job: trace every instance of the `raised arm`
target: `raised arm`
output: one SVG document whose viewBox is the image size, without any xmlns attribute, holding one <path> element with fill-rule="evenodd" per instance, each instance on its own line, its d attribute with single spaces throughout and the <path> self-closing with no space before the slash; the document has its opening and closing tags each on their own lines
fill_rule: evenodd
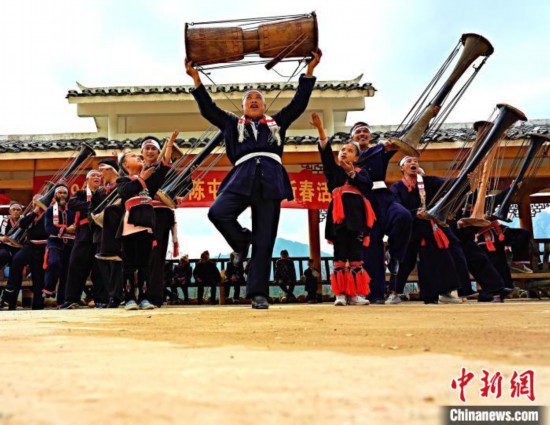
<svg viewBox="0 0 550 425">
<path fill-rule="evenodd" d="M 74 211 L 87 212 L 90 206 L 90 202 L 86 198 L 86 191 L 82 189 L 74 193 L 74 195 L 69 199 L 68 204 L 68 209 Z"/>
<path fill-rule="evenodd" d="M 198 71 L 193 66 L 192 62 L 186 59 L 185 64 L 187 74 L 193 78 L 195 86 L 195 89 L 191 92 L 197 103 L 202 116 L 211 123 L 223 131 L 228 120 L 231 116 L 230 113 L 218 107 L 212 99 L 201 80 Z"/>
</svg>

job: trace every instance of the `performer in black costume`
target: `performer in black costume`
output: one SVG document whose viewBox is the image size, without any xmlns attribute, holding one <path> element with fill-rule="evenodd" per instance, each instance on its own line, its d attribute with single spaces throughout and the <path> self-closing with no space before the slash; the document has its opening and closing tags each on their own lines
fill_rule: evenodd
<svg viewBox="0 0 550 425">
<path fill-rule="evenodd" d="M 328 188 L 332 195 L 332 199 L 328 209 L 325 236 L 334 246 L 334 257 L 333 272 L 331 276 L 331 287 L 336 297 L 335 306 L 356 305 L 368 305 L 369 301 L 365 298 L 370 292 L 369 282 L 370 278 L 363 267 L 362 258 L 362 248 L 370 244 L 370 234 L 376 220 L 374 212 L 368 199 L 373 184 L 366 170 L 355 166 L 360 154 L 360 148 L 358 142 L 351 142 L 343 145 L 338 154 L 338 164 L 335 160 L 330 143 L 326 137 L 319 114 L 313 113 L 311 124 L 319 130 L 319 149 Z"/>
<path fill-rule="evenodd" d="M 8 241 L 6 236 L 16 225 L 23 211 L 23 205 L 15 201 L 12 201 L 9 206 L 9 216 L 5 217 L 0 224 L 0 270 L 10 263 L 12 257 L 17 252 L 18 248 L 5 243 Z"/>
<path fill-rule="evenodd" d="M 132 153 L 127 153 L 122 155 L 119 161 L 119 169 L 126 175 L 117 179 L 117 190 L 124 206 L 125 212 L 117 236 L 121 238 L 122 244 L 123 272 L 123 280 L 125 287 L 125 309 L 129 310 L 144 309 L 152 309 L 156 307 L 148 300 L 148 287 L 151 255 L 154 240 L 153 231 L 155 224 L 155 215 L 151 197 L 156 193 L 163 181 L 169 168 L 167 164 L 162 163 L 154 167 L 145 168 L 142 157 Z M 139 298 L 135 295 L 136 285 L 139 290 Z"/>
<path fill-rule="evenodd" d="M 33 289 L 33 294 L 32 309 L 38 310 L 44 308 L 44 300 L 42 296 L 42 290 L 44 287 L 44 270 L 43 265 L 46 246 L 48 236 L 44 224 L 44 213 L 37 205 L 34 210 L 27 214 L 19 220 L 18 226 L 26 230 L 22 247 L 14 254 L 11 260 L 9 277 L 0 302 L 0 306 L 7 305 L 10 310 L 15 310 L 17 305 L 17 300 L 22 284 L 24 268 L 28 266 L 30 267 Z"/>
<path fill-rule="evenodd" d="M 90 170 L 86 177 L 86 187 L 75 192 L 68 202 L 68 209 L 74 211 L 76 228 L 74 245 L 70 255 L 65 296 L 65 301 L 60 308 L 67 309 L 80 308 L 81 298 L 87 279 L 91 275 L 95 308 L 101 308 L 107 305 L 108 295 L 99 271 L 98 260 L 94 257 L 98 249 L 97 241 L 94 242 L 94 232 L 97 225 L 90 220 L 89 213 L 95 206 L 93 196 L 101 185 L 102 174 L 97 170 Z"/>
<path fill-rule="evenodd" d="M 320 60 L 321 52 L 312 52 L 314 58 L 308 65 L 307 74 L 300 76 L 297 91 L 292 101 L 279 112 L 270 117 L 265 115 L 266 103 L 263 94 L 257 90 L 248 90 L 243 97 L 243 115 L 239 117 L 218 107 L 212 100 L 206 88 L 201 81 L 199 75 L 190 62 L 186 60 L 186 71 L 193 79 L 196 87 L 192 93 L 198 104 L 202 116 L 222 131 L 225 139 L 227 156 L 234 166 L 220 186 L 217 198 L 209 210 L 209 218 L 222 234 L 232 249 L 238 253 L 242 262 L 247 255 L 250 244 L 252 244 L 252 252 L 247 280 L 247 297 L 252 298 L 252 308 L 268 309 L 270 263 L 278 227 L 281 200 L 286 199 L 293 200 L 293 193 L 288 176 L 282 164 L 282 158 L 286 131 L 295 120 L 306 110 L 315 82 L 313 71 Z M 242 227 L 237 220 L 239 216 L 248 206 L 252 208 L 252 231 Z"/>
<path fill-rule="evenodd" d="M 61 306 L 64 301 L 69 260 L 75 237 L 75 212 L 68 209 L 69 187 L 64 183 L 58 183 L 55 188 L 54 198 L 51 206 L 48 207 L 45 213 L 45 228 L 49 235 L 47 242 L 46 252 L 44 260 L 45 276 L 45 282 L 43 292 L 44 298 L 51 298 L 56 297 L 57 305 Z"/>
<path fill-rule="evenodd" d="M 454 236 L 449 228 L 440 227 L 425 214 L 426 206 L 432 202 L 445 180 L 435 176 L 421 175 L 419 162 L 416 157 L 404 156 L 399 163 L 403 176 L 402 180 L 395 183 L 390 188 L 402 205 L 406 207 L 414 218 L 411 235 L 404 260 L 400 266 L 394 286 L 390 288 L 391 294 L 385 303 L 390 304 L 396 304 L 401 301 L 400 297 L 409 276 L 417 263 L 417 258 L 419 254 L 418 269 L 418 277 L 423 301 L 427 304 L 436 303 L 461 303 L 461 299 L 450 293 L 459 287 L 460 269 L 457 268 L 452 254 L 450 241 Z"/>
<path fill-rule="evenodd" d="M 412 217 L 408 210 L 396 201 L 394 194 L 387 187 L 385 182 L 388 164 L 397 151 L 397 147 L 387 140 L 382 142 L 373 141 L 370 129 L 367 123 L 358 122 L 352 128 L 350 133 L 352 140 L 358 142 L 361 148 L 361 155 L 357 165 L 366 169 L 373 182 L 373 191 L 368 195 L 371 202 L 377 218 L 371 233 L 371 238 L 369 246 L 363 248 L 363 256 L 364 266 L 371 278 L 371 289 L 370 300 L 378 304 L 383 304 L 385 293 L 385 267 L 384 262 L 385 256 L 383 239 L 384 235 L 388 235 L 388 245 L 389 257 L 388 268 L 390 272 L 390 286 L 395 285 L 400 264 L 404 258 L 411 231 Z"/>
<path fill-rule="evenodd" d="M 170 232 L 172 232 L 174 247 L 174 251 L 173 256 L 178 257 L 177 231 L 174 210 L 164 203 L 154 199 L 152 201 L 155 213 L 155 226 L 153 230 L 156 243 L 151 255 L 151 264 L 149 277 L 148 300 L 157 307 L 161 307 L 164 301 L 165 295 L 165 290 L 164 271 Z M 141 152 L 144 158 L 146 167 L 153 166 L 158 163 L 161 150 L 159 140 L 151 136 L 147 136 L 142 143 L 141 148 Z M 171 147 L 166 153 L 164 158 L 170 158 L 171 154 Z"/>
<path fill-rule="evenodd" d="M 122 264 L 120 240 L 116 236 L 123 214 L 123 207 L 120 203 L 106 206 L 103 216 L 103 227 L 94 227 L 93 240 L 98 247 L 98 252 L 95 257 L 98 261 L 97 264 L 101 278 L 107 290 L 109 300 L 106 308 L 118 308 L 123 299 Z M 106 158 L 99 161 L 98 167 L 103 177 L 103 185 L 93 194 L 91 212 L 98 206 L 109 196 L 116 190 L 116 181 L 119 176 L 119 169 L 117 161 L 111 158 Z"/>
</svg>

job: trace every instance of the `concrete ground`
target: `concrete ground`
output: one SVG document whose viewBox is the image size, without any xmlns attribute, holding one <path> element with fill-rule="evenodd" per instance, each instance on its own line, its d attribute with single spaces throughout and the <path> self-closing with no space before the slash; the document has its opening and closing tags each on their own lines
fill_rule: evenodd
<svg viewBox="0 0 550 425">
<path fill-rule="evenodd" d="M 503 304 L 425 305 L 417 303 L 396 306 L 334 307 L 330 305 L 276 305 L 266 311 L 256 311 L 247 306 L 215 307 L 178 307 L 136 312 L 115 310 L 31 311 L 0 312 L 0 424 L 169 424 L 173 423 L 276 424 L 285 423 L 308 424 L 330 423 L 377 424 L 440 424 L 440 406 L 460 404 L 457 391 L 451 388 L 451 379 L 458 378 L 463 366 L 476 375 L 466 388 L 467 405 L 486 404 L 550 404 L 550 302 L 516 301 Z M 535 370 L 535 401 L 510 398 L 510 379 L 515 369 L 520 373 L 529 369 Z M 504 375 L 502 398 L 498 399 L 480 397 L 482 369 Z"/>
</svg>

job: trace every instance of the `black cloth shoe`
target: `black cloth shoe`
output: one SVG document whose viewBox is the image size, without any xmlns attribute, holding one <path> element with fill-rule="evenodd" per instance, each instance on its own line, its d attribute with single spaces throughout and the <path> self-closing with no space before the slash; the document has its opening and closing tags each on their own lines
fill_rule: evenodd
<svg viewBox="0 0 550 425">
<path fill-rule="evenodd" d="M 110 299 L 106 307 L 107 308 L 118 308 L 120 305 L 120 301 L 114 298 L 110 298 Z"/>
<path fill-rule="evenodd" d="M 267 309 L 269 308 L 269 304 L 265 296 L 254 296 L 252 300 L 252 308 L 255 309 Z"/>
</svg>

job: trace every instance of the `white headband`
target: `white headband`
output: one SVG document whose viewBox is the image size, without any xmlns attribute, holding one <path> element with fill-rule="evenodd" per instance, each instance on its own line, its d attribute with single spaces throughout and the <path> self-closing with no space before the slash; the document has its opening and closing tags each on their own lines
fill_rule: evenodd
<svg viewBox="0 0 550 425">
<path fill-rule="evenodd" d="M 263 102 L 266 103 L 265 97 L 263 93 L 260 91 L 256 89 L 250 89 L 252 90 L 247 90 L 243 95 L 242 100 L 243 106 L 247 98 L 250 93 L 255 92 L 259 94 L 262 99 Z"/>
<path fill-rule="evenodd" d="M 55 193 L 56 193 L 62 189 L 68 193 L 68 188 L 66 186 L 60 185 L 61 186 L 57 186 L 56 190 L 55 188 Z"/>
<path fill-rule="evenodd" d="M 141 150 L 142 150 L 147 146 L 154 146 L 160 153 L 161 149 L 160 146 L 158 142 L 152 139 L 148 139 L 144 141 L 141 146 Z"/>
<path fill-rule="evenodd" d="M 112 165 L 105 163 L 101 163 L 98 168 L 100 169 L 98 170 L 107 169 L 111 169 L 116 173 L 118 174 L 118 172 Z"/>
<path fill-rule="evenodd" d="M 86 180 L 91 177 L 94 173 L 101 174 L 98 170 L 94 169 L 91 169 L 86 175 Z"/>
<path fill-rule="evenodd" d="M 352 133 L 352 138 L 358 130 L 361 129 L 365 128 L 366 129 L 370 132 L 369 133 L 371 132 L 370 127 L 367 125 L 360 125 L 358 126 L 353 128 Z"/>
<path fill-rule="evenodd" d="M 416 158 L 412 156 L 405 156 L 399 161 L 399 165 L 400 167 L 404 165 L 407 160 L 411 158 Z"/>
</svg>

